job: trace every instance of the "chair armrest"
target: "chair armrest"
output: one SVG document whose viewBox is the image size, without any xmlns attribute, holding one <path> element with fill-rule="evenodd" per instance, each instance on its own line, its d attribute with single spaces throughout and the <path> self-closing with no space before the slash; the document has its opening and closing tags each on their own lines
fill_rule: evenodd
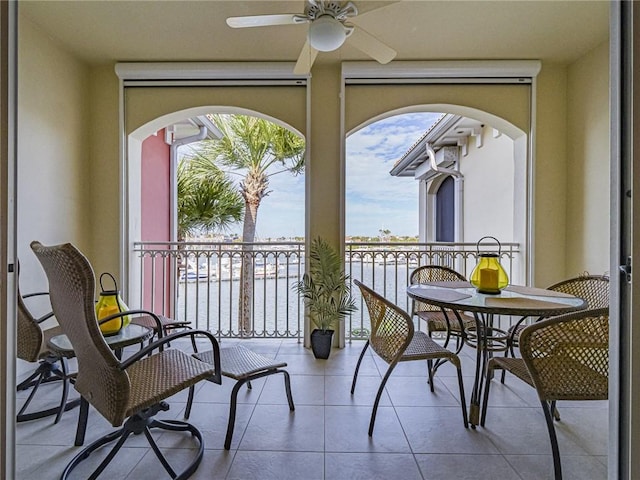
<svg viewBox="0 0 640 480">
<path fill-rule="evenodd" d="M 23 300 L 24 299 L 36 296 L 49 295 L 49 292 L 32 292 L 34 293 L 30 293 L 22 295 Z"/>
<path fill-rule="evenodd" d="M 50 318 L 52 318 L 54 315 L 53 311 L 51 311 L 34 320 L 37 324 L 39 324 Z M 22 299 L 32 298 L 32 297 L 49 295 L 49 292 L 32 292 L 34 293 L 30 293 L 22 295 Z"/>
<path fill-rule="evenodd" d="M 158 339 L 140 350 L 129 357 L 124 361 L 120 363 L 119 368 L 124 371 L 131 365 L 150 354 L 156 349 L 163 350 L 164 345 L 179 338 L 190 336 L 193 345 L 195 343 L 195 336 L 204 336 L 210 340 L 213 352 L 215 373 L 211 381 L 220 384 L 222 380 L 221 379 L 220 349 L 217 341 L 213 335 L 209 332 L 204 330 L 188 330 L 171 334 Z"/>
</svg>

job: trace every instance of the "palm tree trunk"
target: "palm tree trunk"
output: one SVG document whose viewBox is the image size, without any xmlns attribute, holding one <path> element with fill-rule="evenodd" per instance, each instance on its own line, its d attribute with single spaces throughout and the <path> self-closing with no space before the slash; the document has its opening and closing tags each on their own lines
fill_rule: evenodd
<svg viewBox="0 0 640 480">
<path fill-rule="evenodd" d="M 259 201 L 245 201 L 245 212 L 243 228 L 243 248 L 239 303 L 239 315 L 238 324 L 241 337 L 247 335 L 251 335 L 253 329 L 252 320 L 252 309 L 254 270 L 253 253 L 253 245 L 249 245 L 255 240 L 255 233 L 257 214 L 259 205 Z"/>
</svg>

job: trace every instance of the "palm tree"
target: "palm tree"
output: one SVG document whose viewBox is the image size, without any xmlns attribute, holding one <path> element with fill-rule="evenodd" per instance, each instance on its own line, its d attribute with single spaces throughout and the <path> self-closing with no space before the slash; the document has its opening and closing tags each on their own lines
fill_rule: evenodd
<svg viewBox="0 0 640 480">
<path fill-rule="evenodd" d="M 259 205 L 269 193 L 269 178 L 274 175 L 287 172 L 297 175 L 303 171 L 305 144 L 303 138 L 281 126 L 261 118 L 243 115 L 216 114 L 210 117 L 224 136 L 219 140 L 204 141 L 194 155 L 203 159 L 195 165 L 204 165 L 204 159 L 229 168 L 229 173 L 240 175 L 239 189 L 244 201 L 244 218 L 242 239 L 245 244 L 254 242 Z M 241 286 L 239 316 L 239 327 L 241 332 L 251 332 L 251 299 L 253 292 L 253 266 L 250 245 L 245 245 L 242 261 Z"/>
<path fill-rule="evenodd" d="M 188 235 L 192 235 L 199 232 L 208 232 L 226 229 L 231 225 L 242 220 L 243 202 L 241 197 L 225 174 L 213 164 L 201 165 L 197 164 L 207 159 L 196 159 L 192 161 L 182 159 L 178 165 L 177 178 L 178 225 L 177 230 L 178 241 L 184 241 Z"/>
</svg>

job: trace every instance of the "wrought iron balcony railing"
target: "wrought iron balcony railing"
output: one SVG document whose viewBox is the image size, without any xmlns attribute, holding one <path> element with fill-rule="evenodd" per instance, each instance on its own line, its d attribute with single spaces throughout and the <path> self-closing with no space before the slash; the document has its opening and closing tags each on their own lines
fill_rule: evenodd
<svg viewBox="0 0 640 480">
<path fill-rule="evenodd" d="M 220 338 L 254 337 L 303 338 L 304 303 L 293 288 L 305 271 L 304 242 L 263 243 L 169 242 L 137 242 L 134 247 L 136 266 L 129 281 L 137 295 L 139 305 L 175 319 L 191 321 L 194 327 L 209 330 Z M 433 264 L 449 266 L 468 277 L 476 261 L 476 244 L 468 243 L 346 243 L 345 248 L 345 269 L 352 279 L 358 279 L 370 286 L 398 305 L 409 310 L 410 303 L 405 292 L 411 272 L 420 265 Z M 360 308 L 346 320 L 346 339 L 366 338 L 370 320 L 355 288 L 352 293 L 358 299 Z M 502 243 L 501 260 L 511 279 L 521 270 L 518 244 Z M 248 297 L 248 322 L 239 322 L 242 296 L 245 289 Z M 243 258 L 252 273 L 248 282 L 241 282 Z"/>
</svg>

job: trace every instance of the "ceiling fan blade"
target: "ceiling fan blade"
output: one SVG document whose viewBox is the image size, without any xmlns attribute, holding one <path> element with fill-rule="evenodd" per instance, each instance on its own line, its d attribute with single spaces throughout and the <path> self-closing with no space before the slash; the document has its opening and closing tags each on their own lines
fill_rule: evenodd
<svg viewBox="0 0 640 480">
<path fill-rule="evenodd" d="M 308 74 L 310 71 L 313 64 L 318 53 L 318 50 L 314 49 L 309 43 L 308 39 L 307 39 L 300 53 L 294 69 L 294 74 Z"/>
<path fill-rule="evenodd" d="M 249 16 L 231 17 L 227 18 L 226 22 L 230 27 L 235 28 L 270 26 L 295 24 L 308 23 L 308 19 L 302 15 L 294 14 L 276 14 L 272 15 L 263 15 Z"/>
<path fill-rule="evenodd" d="M 396 56 L 397 52 L 357 25 L 352 34 L 347 38 L 347 42 L 368 55 L 380 63 L 385 64 L 391 61 Z"/>
</svg>

